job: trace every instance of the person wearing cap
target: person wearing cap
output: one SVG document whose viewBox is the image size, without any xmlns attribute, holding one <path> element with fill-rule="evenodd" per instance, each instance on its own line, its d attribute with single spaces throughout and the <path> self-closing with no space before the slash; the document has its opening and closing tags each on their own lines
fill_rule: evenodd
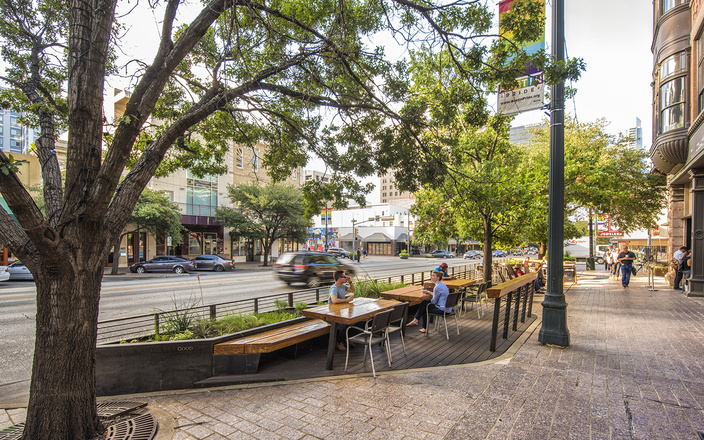
<svg viewBox="0 0 704 440">
<path fill-rule="evenodd" d="M 434 272 L 439 272 L 443 273 L 442 280 L 450 280 L 455 279 L 455 278 L 449 275 L 447 271 L 448 267 L 448 263 L 443 262 L 437 267 L 439 268 L 434 269 Z"/>
</svg>

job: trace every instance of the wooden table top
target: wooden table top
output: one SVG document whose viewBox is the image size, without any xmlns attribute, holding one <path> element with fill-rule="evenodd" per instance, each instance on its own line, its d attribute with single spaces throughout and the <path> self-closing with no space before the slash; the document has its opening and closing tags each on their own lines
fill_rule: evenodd
<svg viewBox="0 0 704 440">
<path fill-rule="evenodd" d="M 379 293 L 381 297 L 391 299 L 409 302 L 411 305 L 419 303 L 424 300 L 429 300 L 433 297 L 423 291 L 423 286 L 407 286 L 405 287 L 391 290 Z"/>
<path fill-rule="evenodd" d="M 452 280 L 443 280 L 442 282 L 446 284 L 449 289 L 458 289 L 467 287 L 476 284 L 476 280 L 462 279 L 456 279 Z"/>
<path fill-rule="evenodd" d="M 333 322 L 341 324 L 350 325 L 365 320 L 370 319 L 379 312 L 390 309 L 400 302 L 390 299 L 355 298 L 352 303 L 330 304 L 302 310 L 303 316 L 314 318 L 321 319 L 327 322 Z"/>
</svg>

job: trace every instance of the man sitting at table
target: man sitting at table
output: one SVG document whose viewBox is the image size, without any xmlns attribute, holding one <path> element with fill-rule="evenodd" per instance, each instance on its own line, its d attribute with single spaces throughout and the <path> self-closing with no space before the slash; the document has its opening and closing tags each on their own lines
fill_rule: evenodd
<svg viewBox="0 0 704 440">
<path fill-rule="evenodd" d="M 352 294 L 348 297 L 346 297 L 347 291 L 351 293 L 355 291 L 355 287 L 353 282 L 349 276 L 346 276 L 344 270 L 336 270 L 333 277 L 336 282 L 330 287 L 328 300 L 328 304 L 333 304 L 348 303 L 352 302 L 354 298 L 354 294 Z M 337 339 L 337 348 L 342 351 L 346 350 L 345 341 L 345 333 L 347 326 L 339 323 L 336 337 Z"/>
<path fill-rule="evenodd" d="M 447 271 L 448 267 L 447 263 L 443 262 L 439 265 L 440 266 L 433 271 L 436 272 L 441 272 L 442 274 L 442 279 L 445 280 L 451 280 L 455 279 L 455 278 L 449 275 Z"/>
<path fill-rule="evenodd" d="M 444 308 L 449 294 L 449 290 L 446 284 L 442 282 L 443 274 L 441 271 L 434 271 L 431 276 L 431 281 L 436 282 L 433 291 L 425 290 L 425 293 L 430 294 L 433 298 L 429 301 L 425 301 L 421 302 L 413 320 L 406 325 L 409 326 L 415 326 L 420 324 L 419 332 L 425 333 L 427 328 L 426 315 L 426 308 L 430 313 L 441 314 L 445 311 L 449 313 L 453 312 L 451 308 Z"/>
</svg>

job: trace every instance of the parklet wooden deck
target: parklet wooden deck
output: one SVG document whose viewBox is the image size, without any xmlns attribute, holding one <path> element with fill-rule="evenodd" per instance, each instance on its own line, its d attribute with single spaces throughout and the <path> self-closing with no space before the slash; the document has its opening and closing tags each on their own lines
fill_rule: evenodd
<svg viewBox="0 0 704 440">
<path fill-rule="evenodd" d="M 540 312 L 540 303 L 543 299 L 543 295 L 536 295 L 533 306 L 533 315 L 527 318 L 525 323 L 519 323 L 517 331 L 510 331 L 506 340 L 499 338 L 495 352 L 490 351 L 493 306 L 491 302 L 484 304 L 486 313 L 482 319 L 477 319 L 476 313 L 464 313 L 460 319 L 460 336 L 452 331 L 448 341 L 441 323 L 436 332 L 433 324 L 428 325 L 430 333 L 428 337 L 418 331 L 418 327 L 408 327 L 406 334 L 406 356 L 403 352 L 400 336 L 396 334 L 391 337 L 392 356 L 393 364 L 389 368 L 384 350 L 377 346 L 373 348 L 377 372 L 474 363 L 498 357 L 506 351 L 516 340 L 537 318 L 536 314 Z M 262 355 L 258 373 L 242 375 L 216 376 L 197 383 L 196 386 L 214 386 L 260 382 L 279 381 L 318 377 L 325 377 L 344 374 L 345 352 L 337 351 L 332 370 L 326 370 L 327 336 L 322 336 L 299 345 L 297 356 L 294 360 L 283 351 Z M 348 374 L 359 373 L 372 373 L 369 357 L 363 362 L 364 347 L 357 347 L 350 350 Z M 410 311 L 411 315 L 416 312 L 414 306 Z"/>
</svg>

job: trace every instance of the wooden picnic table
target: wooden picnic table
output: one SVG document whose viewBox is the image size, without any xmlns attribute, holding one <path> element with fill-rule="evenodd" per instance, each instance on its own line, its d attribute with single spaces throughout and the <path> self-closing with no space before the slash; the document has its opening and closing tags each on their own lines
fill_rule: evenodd
<svg viewBox="0 0 704 440">
<path fill-rule="evenodd" d="M 356 298 L 351 303 L 329 304 L 308 309 L 302 311 L 303 316 L 323 320 L 330 323 L 328 350 L 326 364 L 326 369 L 332 370 L 336 343 L 337 324 L 353 325 L 358 322 L 373 318 L 378 313 L 390 309 L 400 302 L 390 299 Z"/>
<path fill-rule="evenodd" d="M 379 293 L 381 297 L 384 298 L 407 302 L 411 305 L 419 304 L 421 302 L 425 300 L 430 300 L 433 296 L 424 292 L 423 286 L 417 285 L 412 285 Z"/>
<path fill-rule="evenodd" d="M 453 280 L 444 280 L 441 282 L 445 283 L 448 289 L 460 289 L 468 287 L 476 284 L 476 280 L 462 279 L 457 278 Z"/>
</svg>

